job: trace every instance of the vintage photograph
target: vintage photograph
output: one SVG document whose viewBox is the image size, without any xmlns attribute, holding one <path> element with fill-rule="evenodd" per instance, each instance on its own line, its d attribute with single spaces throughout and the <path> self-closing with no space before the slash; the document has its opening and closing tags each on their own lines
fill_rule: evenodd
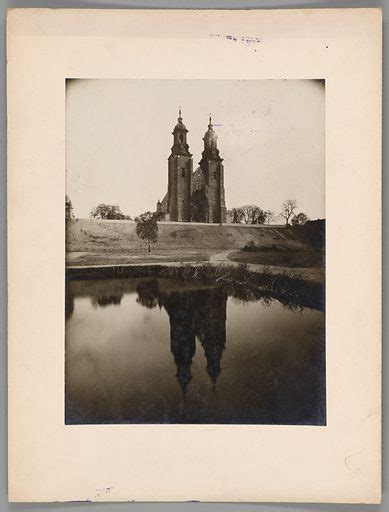
<svg viewBox="0 0 389 512">
<path fill-rule="evenodd" d="M 325 81 L 319 78 L 296 80 L 120 80 L 66 79 L 66 172 L 65 420 L 65 424 L 221 424 L 326 425 L 325 274 Z"/>
</svg>

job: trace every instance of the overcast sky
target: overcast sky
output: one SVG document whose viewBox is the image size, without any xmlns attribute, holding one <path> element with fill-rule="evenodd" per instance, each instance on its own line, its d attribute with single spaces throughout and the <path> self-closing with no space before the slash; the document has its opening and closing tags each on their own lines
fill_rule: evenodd
<svg viewBox="0 0 389 512">
<path fill-rule="evenodd" d="M 203 137 L 207 127 L 210 111 L 218 139 L 218 146 L 224 162 L 226 205 L 228 209 L 245 204 L 257 204 L 263 209 L 270 209 L 278 213 L 285 199 L 297 199 L 298 211 L 303 211 L 312 219 L 325 217 L 325 96 L 323 83 L 315 80 L 88 80 L 67 81 L 66 120 L 66 143 L 67 193 L 72 200 L 75 216 L 81 218 L 88 217 L 90 209 L 100 203 L 119 205 L 123 213 L 134 216 L 148 210 L 154 210 L 158 198 L 162 199 L 167 190 L 167 162 L 173 138 L 171 133 L 177 121 L 178 108 L 181 104 L 183 120 L 188 130 L 188 141 L 196 170 L 203 147 Z"/>
</svg>

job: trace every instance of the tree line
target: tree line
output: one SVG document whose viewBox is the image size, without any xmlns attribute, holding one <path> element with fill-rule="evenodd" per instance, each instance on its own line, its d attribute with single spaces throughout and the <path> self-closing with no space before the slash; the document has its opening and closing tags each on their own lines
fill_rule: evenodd
<svg viewBox="0 0 389 512">
<path fill-rule="evenodd" d="M 228 213 L 230 217 L 230 222 L 244 224 L 270 224 L 276 217 L 281 217 L 286 225 L 302 225 L 311 219 L 303 212 L 296 213 L 297 207 L 297 201 L 289 199 L 282 204 L 281 210 L 277 215 L 271 210 L 263 210 L 260 206 L 252 204 L 232 208 Z M 133 220 L 132 217 L 123 213 L 118 205 L 113 205 L 101 203 L 90 210 L 90 218 L 109 220 Z M 65 217 L 69 219 L 74 218 L 73 207 L 70 199 L 67 195 L 65 198 Z"/>
<path fill-rule="evenodd" d="M 112 205 L 101 203 L 90 210 L 90 217 L 92 218 L 110 220 L 132 220 L 132 218 L 128 215 L 123 214 L 121 210 L 118 205 Z"/>
<path fill-rule="evenodd" d="M 244 206 L 232 208 L 230 212 L 232 223 L 255 224 L 269 224 L 275 216 L 274 212 L 270 210 L 264 210 L 256 205 L 244 205 Z M 156 243 L 158 238 L 158 217 L 157 212 L 152 212 L 148 211 L 140 215 L 134 219 L 136 223 L 136 235 L 145 243 L 148 248 L 149 253 L 151 250 L 151 244 Z M 129 215 L 124 215 L 118 206 L 101 203 L 90 210 L 90 217 L 95 219 L 118 220 L 133 220 Z M 304 225 L 309 219 L 305 213 L 301 212 L 296 214 L 297 204 L 296 200 L 288 200 L 283 203 L 279 216 L 284 219 L 286 225 Z M 65 198 L 65 216 L 68 220 L 74 218 L 72 202 L 67 195 Z"/>
<path fill-rule="evenodd" d="M 123 213 L 118 205 L 113 205 L 101 203 L 95 207 L 91 209 L 89 214 L 91 218 L 107 220 L 133 220 L 131 216 L 123 214 Z M 74 219 L 75 217 L 73 210 L 73 206 L 71 200 L 67 194 L 65 197 L 65 219 Z"/>
<path fill-rule="evenodd" d="M 230 213 L 232 223 L 251 224 L 270 224 L 271 222 L 276 216 L 274 212 L 270 210 L 262 210 L 259 206 L 251 204 L 232 208 L 229 213 Z M 286 225 L 291 225 L 305 224 L 309 219 L 307 215 L 303 212 L 295 213 L 297 209 L 297 204 L 296 200 L 286 200 L 282 205 L 281 210 L 277 216 L 282 218 L 285 222 Z"/>
</svg>

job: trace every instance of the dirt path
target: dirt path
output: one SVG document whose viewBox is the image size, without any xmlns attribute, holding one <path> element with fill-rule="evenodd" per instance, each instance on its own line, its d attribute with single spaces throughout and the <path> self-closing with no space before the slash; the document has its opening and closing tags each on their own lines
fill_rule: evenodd
<svg viewBox="0 0 389 512">
<path fill-rule="evenodd" d="M 228 259 L 228 255 L 233 252 L 237 250 L 235 249 L 230 249 L 210 255 L 209 260 L 212 263 L 226 263 L 230 264 L 231 263 L 235 263 Z"/>
</svg>

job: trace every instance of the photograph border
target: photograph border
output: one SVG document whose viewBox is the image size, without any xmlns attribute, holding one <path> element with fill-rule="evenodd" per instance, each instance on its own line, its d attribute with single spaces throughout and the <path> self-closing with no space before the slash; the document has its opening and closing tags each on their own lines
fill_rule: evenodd
<svg viewBox="0 0 389 512">
<path fill-rule="evenodd" d="M 20 412 L 27 406 L 26 397 L 20 385 L 16 385 L 15 378 L 22 377 L 23 369 L 27 363 L 26 354 L 23 355 L 22 350 L 26 348 L 25 341 L 23 345 L 23 331 L 33 326 L 26 319 L 25 326 L 16 325 L 15 309 L 13 310 L 15 294 L 29 274 L 26 274 L 27 269 L 29 272 L 32 267 L 24 261 L 24 268 L 20 256 L 18 258 L 16 248 L 23 249 L 27 241 L 30 242 L 32 240 L 27 236 L 27 240 L 21 240 L 22 228 L 25 235 L 26 221 L 30 225 L 37 215 L 41 215 L 44 209 L 43 206 L 52 208 L 53 218 L 46 223 L 49 230 L 54 228 L 54 232 L 51 232 L 54 239 L 55 250 L 47 245 L 51 245 L 46 233 L 46 237 L 44 236 L 40 239 L 40 247 L 29 243 L 31 260 L 36 265 L 43 245 L 46 248 L 50 249 L 44 263 L 55 261 L 57 266 L 56 250 L 58 254 L 58 245 L 56 241 L 60 240 L 61 235 L 63 237 L 63 231 L 60 233 L 55 232 L 55 220 L 61 211 L 63 217 L 63 200 L 57 206 L 55 197 L 46 197 L 43 205 L 37 205 L 36 211 L 31 208 L 31 200 L 36 200 L 36 190 L 29 190 L 28 186 L 31 182 L 31 176 L 20 174 L 19 166 L 21 171 L 23 168 L 23 154 L 25 155 L 28 148 L 30 151 L 32 146 L 28 146 L 28 142 L 36 144 L 33 154 L 36 157 L 39 143 L 42 144 L 41 134 L 37 134 L 31 139 L 31 126 L 25 125 L 24 123 L 32 120 L 31 114 L 34 113 L 39 116 L 34 119 L 34 123 L 31 124 L 36 127 L 36 123 L 40 123 L 39 126 L 43 128 L 42 122 L 48 123 L 44 126 L 44 132 L 47 136 L 49 133 L 55 133 L 54 121 L 47 118 L 47 105 L 41 112 L 36 108 L 39 105 L 42 108 L 42 91 L 39 91 L 35 107 L 26 119 L 27 111 L 22 109 L 29 108 L 26 102 L 21 102 L 20 87 L 17 87 L 16 77 L 18 79 L 29 76 L 35 78 L 28 84 L 21 82 L 25 84 L 22 89 L 28 89 L 30 92 L 32 88 L 35 91 L 37 86 L 36 74 L 39 73 L 39 66 L 34 67 L 32 71 L 28 59 L 21 60 L 20 51 L 25 41 L 25 36 L 17 38 L 17 30 L 21 31 L 18 33 L 26 34 L 22 31 L 27 29 L 32 37 L 35 27 L 27 22 L 28 16 L 23 19 L 23 13 L 17 14 L 14 10 L 12 30 L 16 31 L 13 38 L 10 38 L 11 45 L 9 50 L 9 83 L 12 87 L 10 90 L 9 108 L 11 113 L 11 122 L 9 127 L 10 142 L 9 142 L 10 179 L 9 179 L 9 198 L 10 198 L 9 219 L 11 219 L 9 234 L 10 234 L 9 256 L 12 254 L 12 258 L 10 258 L 10 316 L 9 317 L 11 343 L 9 352 L 10 385 L 11 385 L 11 395 L 10 395 L 10 456 L 11 456 L 11 476 L 18 475 L 17 488 L 13 488 L 16 481 L 11 478 L 10 497 L 15 500 L 15 498 L 23 497 L 15 501 L 29 501 L 29 492 L 33 492 L 34 496 L 41 497 L 46 493 L 44 500 L 50 501 L 50 492 L 56 491 L 49 485 L 45 489 L 41 489 L 41 495 L 36 485 L 31 488 L 30 485 L 33 485 L 31 474 L 26 475 L 20 466 L 20 458 L 17 456 L 16 446 L 11 442 L 14 439 L 24 439 L 24 442 L 27 442 L 29 456 L 32 456 L 35 450 L 40 446 L 35 437 L 34 446 L 31 444 L 31 433 L 26 436 L 24 428 L 17 419 L 21 417 Z M 253 494 L 242 488 L 235 490 L 235 494 L 230 486 L 228 488 L 229 493 L 226 494 L 226 488 L 200 497 L 200 499 L 219 501 L 255 501 L 260 497 L 261 501 L 273 501 L 275 497 L 279 501 L 284 501 L 286 497 L 294 501 L 312 501 L 312 498 L 316 501 L 344 501 L 344 502 L 356 501 L 356 502 L 365 501 L 365 502 L 376 502 L 379 499 L 379 491 L 377 484 L 379 482 L 379 469 L 380 469 L 379 458 L 377 451 L 380 436 L 380 415 L 376 408 L 380 402 L 380 392 L 379 392 L 380 383 L 380 343 L 379 343 L 380 329 L 379 330 L 380 319 L 377 315 L 379 304 L 377 303 L 377 292 L 380 280 L 380 266 L 377 256 L 380 243 L 380 231 L 377 229 L 377 216 L 372 219 L 362 219 L 360 224 L 355 227 L 351 234 L 337 229 L 332 226 L 328 234 L 334 242 L 333 235 L 341 235 L 350 241 L 350 237 L 354 243 L 357 242 L 356 237 L 360 236 L 362 228 L 369 229 L 369 235 L 366 241 L 370 242 L 370 245 L 364 246 L 365 252 L 355 262 L 355 267 L 357 263 L 369 261 L 373 269 L 370 270 L 368 283 L 366 277 L 359 274 L 359 282 L 364 291 L 367 292 L 367 298 L 365 293 L 365 301 L 376 306 L 375 314 L 370 315 L 368 319 L 365 317 L 362 325 L 361 322 L 358 323 L 358 332 L 353 332 L 355 339 L 360 340 L 364 332 L 373 332 L 376 342 L 373 347 L 370 345 L 370 352 L 367 353 L 363 343 L 356 346 L 355 350 L 359 354 L 353 355 L 352 363 L 360 368 L 362 367 L 368 370 L 367 374 L 371 380 L 372 386 L 366 389 L 366 386 L 359 386 L 359 391 L 362 392 L 362 396 L 355 393 L 358 398 L 357 403 L 353 404 L 357 409 L 355 418 L 360 418 L 361 406 L 365 414 L 367 411 L 365 408 L 367 405 L 370 411 L 367 430 L 356 433 L 354 429 L 352 432 L 357 437 L 354 440 L 356 444 L 363 442 L 364 451 L 361 444 L 358 445 L 362 449 L 363 454 L 361 455 L 359 451 L 357 467 L 352 468 L 346 467 L 346 471 L 343 470 L 344 465 L 342 460 L 342 469 L 339 467 L 330 469 L 340 471 L 344 479 L 346 474 L 346 480 L 340 480 L 343 481 L 344 486 L 342 490 L 333 489 L 332 492 L 329 489 L 320 489 L 311 488 L 311 495 L 305 486 L 305 492 L 302 489 L 299 491 L 294 487 L 294 492 L 290 489 L 277 489 L 277 498 L 273 491 L 270 490 L 268 494 L 261 494 L 259 497 L 258 492 L 252 488 Z M 363 190 L 370 202 L 367 201 L 369 207 L 374 211 L 374 206 L 380 201 L 380 142 L 379 130 L 380 130 L 380 80 L 376 78 L 380 76 L 380 42 L 379 37 L 374 45 L 368 47 L 365 46 L 359 49 L 365 52 L 364 56 L 374 56 L 373 60 L 365 63 L 371 77 L 375 79 L 371 81 L 367 78 L 365 83 L 363 78 L 358 72 L 361 69 L 353 70 L 359 79 L 356 84 L 366 86 L 372 95 L 372 102 L 366 97 L 358 106 L 358 112 L 353 112 L 357 124 L 359 119 L 361 122 L 363 117 L 366 126 L 372 129 L 371 133 L 376 134 L 375 137 L 372 136 L 367 143 L 367 147 L 359 147 L 354 144 L 359 140 L 354 126 L 347 125 L 349 132 L 342 130 L 342 122 L 330 133 L 331 146 L 333 150 L 336 145 L 336 138 L 341 134 L 345 144 L 350 143 L 349 135 L 352 133 L 351 141 L 353 143 L 351 147 L 357 148 L 359 158 L 362 152 L 363 162 L 369 167 L 369 177 L 371 188 Z M 313 28 L 319 17 L 321 22 L 330 20 L 332 23 L 329 24 L 325 39 L 338 45 L 337 49 L 343 45 L 347 46 L 344 27 L 344 23 L 339 23 L 339 21 L 344 22 L 343 16 L 346 15 L 353 19 L 348 28 L 354 30 L 353 47 L 348 48 L 348 55 L 350 58 L 355 57 L 354 53 L 357 53 L 355 44 L 359 34 L 359 30 L 362 22 L 364 27 L 368 16 L 367 11 L 357 14 L 349 11 L 347 12 L 332 9 L 331 12 L 316 11 L 314 15 L 310 14 L 310 29 Z M 52 195 L 55 195 L 52 193 L 56 185 L 56 176 L 58 176 L 58 170 L 56 176 L 52 176 L 47 172 L 47 166 L 51 169 L 55 168 L 55 165 L 60 164 L 62 157 L 56 156 L 55 161 L 48 161 L 41 154 L 33 162 L 35 165 L 44 163 L 46 168 L 40 171 L 42 176 L 47 179 L 47 184 Z M 339 120 L 339 117 L 345 121 L 344 117 L 342 118 L 342 114 L 350 115 L 349 111 L 346 112 L 344 110 L 345 105 L 347 107 L 347 101 L 350 101 L 352 95 L 354 98 L 356 93 L 354 89 L 353 94 L 345 90 L 345 83 L 338 83 L 337 93 L 346 104 L 337 105 L 338 109 L 335 118 Z M 365 184 L 360 181 L 365 177 L 360 167 L 354 168 L 354 190 L 358 187 L 358 192 L 362 192 L 360 187 Z M 353 266 L 349 267 L 347 276 L 336 276 L 338 279 L 343 277 L 338 284 L 345 284 L 345 281 L 351 285 L 352 279 L 349 278 L 356 278 L 358 269 Z M 336 406 L 340 403 L 345 407 L 346 404 L 343 398 L 348 397 L 350 399 L 350 395 L 344 387 L 336 390 Z M 21 197 L 26 200 L 27 212 L 35 215 L 27 219 L 25 212 L 22 214 L 16 209 L 17 199 Z M 335 151 L 335 154 L 332 151 L 329 152 L 330 157 L 329 165 L 331 169 L 337 168 L 337 158 L 341 158 L 343 152 Z M 371 26 L 368 27 L 376 29 L 380 26 L 380 16 L 378 11 L 373 12 L 374 10 L 369 11 L 372 13 Z M 158 489 L 161 495 L 157 494 L 154 488 L 154 497 L 163 500 L 170 498 L 169 489 Z M 42 37 L 35 37 L 34 42 L 29 49 L 32 52 L 43 49 L 39 45 L 42 44 Z M 58 371 L 58 360 L 53 368 L 50 367 L 47 377 L 55 379 Z M 57 274 L 50 276 L 54 278 L 53 284 L 55 289 L 63 289 L 63 284 L 60 284 L 60 277 Z M 298 11 L 283 12 L 293 18 L 301 16 L 300 22 L 304 20 L 303 26 L 306 28 L 305 19 Z M 39 369 L 41 364 L 35 355 L 31 358 L 31 353 L 29 354 L 29 367 L 36 365 Z M 24 312 L 26 305 L 20 301 L 20 293 L 18 295 L 18 313 Z M 41 434 L 47 433 L 47 426 L 40 424 L 39 415 L 34 415 L 40 425 Z M 347 457 L 354 454 L 343 450 L 348 447 L 339 446 L 338 457 L 342 452 Z M 39 349 L 38 351 L 41 357 L 44 353 L 42 341 L 33 347 Z M 146 497 L 142 499 L 147 499 L 148 496 L 146 489 L 141 489 L 139 486 L 137 493 Z M 358 382 L 355 380 L 355 367 L 352 369 L 352 383 L 358 388 Z M 57 139 L 55 148 L 58 151 L 62 147 L 63 141 Z M 268 16 L 272 17 L 271 11 L 261 13 L 262 21 Z M 342 38 L 341 42 L 337 38 L 336 29 L 342 29 Z M 16 141 L 13 134 L 17 128 L 21 137 L 21 142 L 19 138 Z M 110 498 L 125 499 L 115 492 L 111 493 Z M 189 499 L 186 491 L 180 491 L 184 493 L 178 497 L 178 499 Z M 57 89 L 56 92 L 55 101 L 58 102 L 62 101 Z M 340 292 L 339 296 L 334 297 L 331 289 L 331 300 L 342 299 Z M 229 54 L 232 52 L 230 47 L 227 48 L 224 43 L 223 50 Z M 346 346 L 341 349 L 346 351 L 342 353 L 346 356 L 348 339 L 344 340 Z M 339 184 L 342 192 L 345 190 L 345 184 L 341 180 Z M 49 417 L 53 420 L 56 416 L 54 404 L 53 416 L 51 411 Z M 14 62 L 22 63 L 22 67 L 18 66 L 17 75 Z M 108 499 L 107 496 L 94 496 L 93 499 Z M 223 12 L 223 24 L 226 23 L 226 18 L 230 17 Z M 53 34 L 53 26 L 48 25 L 45 27 Z M 85 33 L 86 26 L 78 26 L 78 29 Z M 334 276 L 331 277 L 331 283 L 328 283 L 328 288 L 334 284 Z M 353 298 L 354 302 L 361 297 L 357 293 Z M 332 264 L 334 254 L 331 249 L 331 260 L 328 265 Z M 286 444 L 277 447 L 283 449 L 283 453 L 285 453 Z M 47 276 L 41 285 L 48 285 Z M 18 154 L 16 153 L 15 142 L 18 142 Z M 337 177 L 338 181 L 340 177 L 330 173 L 331 178 Z M 41 407 L 34 412 L 42 414 Z M 347 413 L 345 416 L 348 421 L 352 418 Z M 365 45 L 369 41 L 369 36 L 364 39 Z M 77 33 L 77 27 L 72 24 L 72 33 L 75 28 Z M 32 167 L 39 175 L 38 167 Z M 310 58 L 312 63 L 313 56 L 305 56 L 309 60 Z M 30 388 L 29 399 L 34 390 Z M 330 119 L 330 126 L 333 126 L 333 118 Z M 40 316 L 34 320 L 39 323 L 39 318 L 44 319 Z M 96 21 L 96 13 L 92 14 L 95 22 Z M 60 192 L 63 192 L 63 184 L 60 186 Z M 331 39 L 335 31 L 335 41 Z M 331 195 L 335 194 L 332 188 L 330 189 Z M 350 205 L 343 205 L 343 207 L 347 206 L 350 213 Z M 347 168 L 347 162 L 341 161 Z M 43 189 L 38 198 L 42 198 Z M 332 326 L 332 320 L 329 319 L 329 325 Z M 336 477 L 334 471 L 332 473 L 334 480 Z M 333 107 L 331 107 L 331 114 L 334 114 Z M 112 13 L 105 11 L 109 17 Z M 54 333 L 50 327 L 49 334 Z M 25 332 L 30 332 L 30 338 L 34 330 Z M 283 29 L 287 31 L 289 28 L 284 26 Z M 334 395 L 331 394 L 331 400 L 334 400 Z M 337 58 L 333 55 L 329 60 Z M 352 424 L 348 424 L 350 432 Z M 39 470 L 35 475 L 39 478 Z M 44 56 L 46 58 L 49 56 L 46 52 Z M 343 238 L 343 244 L 340 244 L 342 248 L 345 242 Z M 340 262 L 337 262 L 337 268 L 340 266 Z M 337 353 L 341 347 L 336 347 Z M 25 443 L 19 445 L 19 450 Z M 26 481 L 26 477 L 29 476 L 30 480 Z M 336 20 L 330 18 L 335 15 Z M 61 32 L 65 26 L 61 25 Z M 298 45 L 298 41 L 295 40 L 293 42 Z M 337 435 L 338 443 L 341 439 Z M 63 250 L 63 241 L 60 248 Z M 34 383 L 39 386 L 43 383 Z M 50 103 L 46 97 L 45 102 Z M 339 416 L 336 417 L 337 422 L 339 421 Z M 41 11 L 39 14 L 41 17 L 43 14 Z M 61 121 L 61 115 L 59 115 L 59 121 Z M 20 149 L 22 147 L 24 151 L 20 152 Z M 361 239 L 358 240 L 358 243 L 361 244 Z M 75 498 L 78 491 L 75 490 Z M 91 43 L 92 38 L 87 41 Z M 372 410 L 371 407 L 374 402 L 374 406 Z M 238 51 L 239 56 L 243 55 Z M 36 458 L 33 459 L 36 465 Z M 69 15 L 69 10 L 65 17 Z M 247 16 L 247 12 L 242 16 Z M 47 52 L 47 47 L 43 46 Z M 366 331 L 368 326 L 370 331 Z M 351 368 L 346 366 L 346 370 Z M 28 375 L 24 372 L 24 377 Z M 169 19 L 172 11 L 169 13 Z M 39 29 L 42 29 L 41 23 Z M 279 24 L 276 30 L 280 28 Z M 24 143 L 25 146 L 19 146 Z M 21 182 L 24 186 L 21 188 Z M 350 412 L 350 409 L 344 412 Z M 355 487 L 358 482 L 358 488 Z M 57 37 L 56 42 L 60 39 Z M 88 485 L 84 482 L 85 487 Z M 24 411 L 28 410 L 28 406 Z M 21 41 L 24 38 L 23 44 Z M 67 41 L 69 44 L 70 38 Z M 334 75 L 331 80 L 334 80 Z M 54 94 L 52 89 L 51 94 Z M 283 442 L 288 442 L 284 439 Z M 126 492 L 131 492 L 129 489 Z M 363 71 L 366 72 L 365 67 Z M 342 239 L 337 238 L 338 241 Z M 347 313 L 350 314 L 349 309 Z M 364 358 L 362 361 L 362 354 Z M 294 453 L 297 456 L 297 452 Z M 43 461 L 40 461 L 44 465 Z"/>
</svg>

